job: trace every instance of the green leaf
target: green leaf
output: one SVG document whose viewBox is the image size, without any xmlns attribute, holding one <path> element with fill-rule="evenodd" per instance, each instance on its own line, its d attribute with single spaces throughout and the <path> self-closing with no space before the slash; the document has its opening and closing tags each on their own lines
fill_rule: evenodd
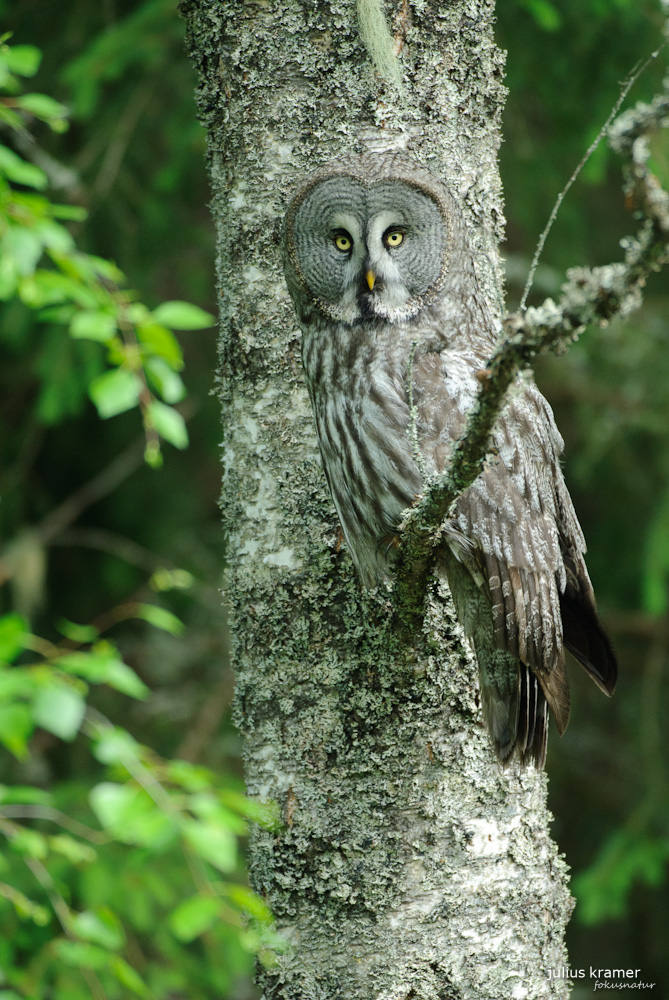
<svg viewBox="0 0 669 1000">
<path fill-rule="evenodd" d="M 0 103 L 0 121 L 13 130 L 20 132 L 24 131 L 23 121 L 20 115 L 15 111 L 7 107 Z"/>
<path fill-rule="evenodd" d="M 237 862 L 237 841 L 235 835 L 227 828 L 211 823 L 192 820 L 183 820 L 181 827 L 185 839 L 193 850 L 219 870 L 223 872 L 229 872 L 235 869 Z"/>
<path fill-rule="evenodd" d="M 88 910 L 77 913 L 71 921 L 71 929 L 77 938 L 100 946 L 106 949 L 114 951 L 118 950 L 124 946 L 125 938 L 122 928 L 118 920 L 109 908 L 101 907 L 94 911 Z"/>
<path fill-rule="evenodd" d="M 179 449 L 185 449 L 188 445 L 188 434 L 185 422 L 180 413 L 172 407 L 153 399 L 147 408 L 147 416 L 155 429 L 161 437 Z"/>
<path fill-rule="evenodd" d="M 108 657 L 97 657 L 97 662 L 101 667 L 104 677 L 104 683 L 122 693 L 139 700 L 143 700 L 150 694 L 150 690 L 137 675 L 134 670 L 117 657 L 112 656 Z"/>
<path fill-rule="evenodd" d="M 102 969 L 109 966 L 111 956 L 108 951 L 94 944 L 60 938 L 52 942 L 52 946 L 57 956 L 63 963 L 78 969 L 84 968 L 97 969 Z"/>
<path fill-rule="evenodd" d="M 48 841 L 50 850 L 60 854 L 74 865 L 87 864 L 94 862 L 97 858 L 97 854 L 95 850 L 90 844 L 65 834 L 58 834 L 49 837 Z"/>
<path fill-rule="evenodd" d="M 51 212 L 54 218 L 78 222 L 85 221 L 88 217 L 88 211 L 83 206 L 75 205 L 51 204 Z"/>
<path fill-rule="evenodd" d="M 179 371 L 184 367 L 183 356 L 180 344 L 172 332 L 167 327 L 152 323 L 143 323 L 137 327 L 137 339 L 156 356 L 163 359 L 173 371 Z"/>
<path fill-rule="evenodd" d="M 90 792 L 89 799 L 91 806 L 102 826 L 109 830 L 117 839 L 126 844 L 139 844 L 156 849 L 161 848 L 175 839 L 175 829 L 168 816 L 163 813 L 144 790 L 130 785 L 123 785 L 111 782 L 103 782 L 94 787 Z"/>
<path fill-rule="evenodd" d="M 533 17 L 538 25 L 544 30 L 548 32 L 558 31 L 562 24 L 562 17 L 555 5 L 547 0 L 522 0 L 521 5 L 525 7 Z"/>
<path fill-rule="evenodd" d="M 162 357 L 148 357 L 145 361 L 145 369 L 152 383 L 161 397 L 166 403 L 173 404 L 181 401 L 186 396 L 186 389 L 182 379 Z"/>
<path fill-rule="evenodd" d="M 110 965 L 110 969 L 121 984 L 131 990 L 139 996 L 150 1000 L 152 993 L 136 971 L 121 956 L 115 955 L 111 958 Z"/>
<path fill-rule="evenodd" d="M 264 924 L 271 924 L 273 920 L 273 914 L 263 899 L 247 886 L 233 883 L 226 883 L 221 886 L 221 892 L 241 910 L 245 911 L 257 920 Z"/>
<path fill-rule="evenodd" d="M 140 302 L 132 302 L 125 307 L 125 319 L 133 325 L 138 327 L 148 323 L 150 314 L 148 309 L 144 303 Z"/>
<path fill-rule="evenodd" d="M 150 314 L 154 323 L 178 330 L 191 330 L 208 328 L 214 325 L 216 321 L 215 317 L 196 306 L 184 301 L 175 300 L 162 303 Z"/>
<path fill-rule="evenodd" d="M 93 745 L 93 754 L 100 762 L 108 765 L 122 763 L 128 759 L 137 759 L 139 755 L 139 744 L 127 731 L 119 727 L 104 726 L 96 735 Z"/>
<path fill-rule="evenodd" d="M 33 45 L 14 45 L 12 46 L 7 46 L 2 53 L 2 57 L 10 71 L 24 77 L 30 77 L 34 76 L 40 65 L 42 57 L 41 51 Z"/>
<path fill-rule="evenodd" d="M 230 808 L 238 812 L 263 828 L 276 832 L 282 828 L 282 822 L 280 810 L 276 802 L 272 800 L 264 802 L 249 797 L 232 789 L 224 789 L 219 794 L 220 800 Z"/>
<path fill-rule="evenodd" d="M 11 847 L 19 853 L 26 856 L 40 860 L 44 860 L 48 854 L 48 842 L 46 837 L 37 831 L 26 827 L 21 827 L 15 829 L 10 838 Z"/>
<path fill-rule="evenodd" d="M 77 643 L 85 643 L 94 642 L 99 636 L 99 631 L 94 625 L 84 625 L 76 623 L 64 618 L 59 618 L 56 624 L 57 629 L 63 636 Z"/>
<path fill-rule="evenodd" d="M 40 93 L 29 93 L 16 98 L 16 103 L 22 110 L 39 118 L 51 124 L 56 124 L 58 130 L 60 121 L 67 118 L 69 111 L 67 107 L 48 95 Z"/>
<path fill-rule="evenodd" d="M 154 604 L 139 604 L 135 611 L 135 616 L 148 622 L 156 627 L 173 635 L 177 636 L 183 633 L 185 626 L 178 617 L 166 609 Z"/>
<path fill-rule="evenodd" d="M 142 387 L 141 379 L 134 373 L 121 368 L 112 371 L 108 371 L 94 379 L 89 386 L 89 394 L 101 417 L 105 419 L 125 411 L 137 405 Z"/>
<path fill-rule="evenodd" d="M 33 703 L 33 716 L 35 724 L 64 740 L 69 741 L 73 740 L 77 734 L 84 716 L 86 705 L 82 694 L 69 684 L 59 683 L 43 687 L 38 691 Z"/>
<path fill-rule="evenodd" d="M 103 782 L 93 787 L 90 793 L 89 798 L 92 809 L 103 827 L 113 829 L 121 826 L 132 811 L 138 795 L 137 789 L 127 785 L 109 782 Z"/>
<path fill-rule="evenodd" d="M 168 919 L 168 924 L 172 932 L 179 941 L 186 943 L 192 941 L 208 930 L 220 918 L 221 908 L 221 901 L 217 897 L 197 895 L 183 901 L 170 915 Z"/>
<path fill-rule="evenodd" d="M 583 924 L 593 924 L 625 916 L 628 908 L 628 899 L 635 885 L 641 882 L 657 887 L 666 879 L 667 865 L 669 858 L 669 837 L 622 829 L 614 832 L 604 844 L 595 861 L 590 867 L 573 878 L 572 887 L 577 900 L 576 917 Z"/>
<path fill-rule="evenodd" d="M 26 757 L 28 740 L 34 729 L 32 714 L 27 705 L 21 704 L 0 706 L 0 742 L 15 756 L 20 759 Z"/>
<path fill-rule="evenodd" d="M 60 223 L 56 222 L 52 219 L 45 219 L 40 221 L 35 225 L 34 230 L 46 249 L 51 253 L 62 254 L 68 254 L 73 251 L 75 246 L 73 238 L 68 229 Z"/>
<path fill-rule="evenodd" d="M 0 661 L 12 663 L 24 647 L 25 638 L 29 635 L 27 620 L 23 616 L 13 613 L 0 616 Z"/>
<path fill-rule="evenodd" d="M 33 901 L 13 886 L 4 884 L 0 884 L 0 898 L 5 898 L 10 902 L 20 919 L 30 919 L 38 926 L 42 927 L 47 925 L 51 919 L 51 914 L 49 910 Z M 0 991 L 0 1000 L 2 999 L 4 991 Z"/>
<path fill-rule="evenodd" d="M 245 820 L 240 817 L 237 813 L 233 812 L 222 805 L 218 797 L 210 791 L 203 791 L 192 794 L 188 799 L 188 809 L 201 819 L 209 822 L 219 827 L 224 827 L 241 836 L 247 833 L 248 828 Z"/>
<path fill-rule="evenodd" d="M 2 239 L 2 251 L 12 262 L 17 274 L 21 276 L 33 275 L 36 265 L 43 253 L 43 243 L 36 234 L 28 229 L 15 226 L 10 226 L 6 231 Z"/>
<path fill-rule="evenodd" d="M 161 468 L 163 464 L 163 458 L 160 445 L 160 441 L 152 438 L 147 441 L 144 453 L 144 460 L 147 465 L 152 468 L 155 469 Z"/>
<path fill-rule="evenodd" d="M 115 315 L 107 311 L 99 310 L 83 310 L 74 314 L 70 326 L 70 335 L 76 339 L 88 339 L 103 342 L 107 342 L 112 339 L 116 332 L 117 326 Z"/>
<path fill-rule="evenodd" d="M 58 324 L 59 325 L 69 325 L 74 313 L 74 307 L 71 305 L 62 305 L 60 306 L 47 307 L 40 309 L 36 318 L 41 322 Z"/>
<path fill-rule="evenodd" d="M 13 262 L 9 257 L 3 256 L 0 249 L 0 301 L 6 301 L 15 296 L 18 285 L 18 276 Z"/>
<path fill-rule="evenodd" d="M 94 255 L 78 252 L 67 256 L 53 255 L 54 261 L 63 273 L 80 285 L 94 284 L 100 276 L 111 284 L 118 284 L 124 281 L 124 275 L 114 263 Z M 94 296 L 92 305 L 98 300 Z"/>
<path fill-rule="evenodd" d="M 8 703 L 23 699 L 32 699 L 39 685 L 36 678 L 31 670 L 17 667 L 9 668 L 0 668 L 0 702 Z"/>
<path fill-rule="evenodd" d="M 102 641 L 87 652 L 77 652 L 66 654 L 53 660 L 53 664 L 66 672 L 78 676 L 91 683 L 104 683 L 123 693 L 135 698 L 142 699 L 148 695 L 149 690 L 132 669 L 122 661 L 113 646 Z"/>
<path fill-rule="evenodd" d="M 83 285 L 80 279 L 54 270 L 37 269 L 32 277 L 38 282 L 42 298 L 42 304 L 75 303 L 85 309 L 94 309 L 97 305 L 97 297 L 91 290 Z"/>
<path fill-rule="evenodd" d="M 215 779 L 214 773 L 201 765 L 196 765 L 183 760 L 176 759 L 166 762 L 166 769 L 170 781 L 189 791 L 205 791 L 211 787 Z"/>
<path fill-rule="evenodd" d="M 35 165 L 27 162 L 13 151 L 0 144 L 0 169 L 10 181 L 40 190 L 44 190 L 48 185 L 48 178 L 44 171 Z"/>
<path fill-rule="evenodd" d="M 0 785 L 0 803 L 22 803 L 48 805 L 53 804 L 53 797 L 50 793 L 38 788 L 31 786 L 22 786 L 14 785 L 10 786 Z"/>
<path fill-rule="evenodd" d="M 166 567 L 161 567 L 152 574 L 149 583 L 152 589 L 157 592 L 161 592 L 176 589 L 188 589 L 192 588 L 195 582 L 194 576 L 188 571 L 181 569 L 169 569 Z"/>
</svg>

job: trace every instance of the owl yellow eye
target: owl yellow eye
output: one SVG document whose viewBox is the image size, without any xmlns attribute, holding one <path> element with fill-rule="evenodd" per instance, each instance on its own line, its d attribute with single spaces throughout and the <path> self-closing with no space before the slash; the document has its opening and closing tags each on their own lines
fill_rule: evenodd
<svg viewBox="0 0 669 1000">
<path fill-rule="evenodd" d="M 352 247 L 352 238 L 345 232 L 341 231 L 334 234 L 333 241 L 336 249 L 344 253 L 348 253 Z"/>
<path fill-rule="evenodd" d="M 405 234 L 400 230 L 394 230 L 394 229 L 386 232 L 383 237 L 383 241 L 386 247 L 391 248 L 399 247 L 403 242 L 405 238 Z"/>
</svg>

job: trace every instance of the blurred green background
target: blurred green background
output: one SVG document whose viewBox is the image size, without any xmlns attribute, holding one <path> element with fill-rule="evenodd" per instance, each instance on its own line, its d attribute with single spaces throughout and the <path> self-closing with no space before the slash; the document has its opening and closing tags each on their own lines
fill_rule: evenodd
<svg viewBox="0 0 669 1000">
<path fill-rule="evenodd" d="M 240 790 L 239 739 L 229 719 L 233 683 L 227 659 L 225 618 L 218 595 L 225 550 L 218 523 L 220 413 L 212 391 L 216 359 L 215 329 L 179 333 L 188 396 L 179 407 L 187 422 L 191 445 L 180 451 L 165 443 L 160 469 L 142 462 L 144 436 L 136 408 L 101 421 L 86 387 L 108 364 L 100 343 L 68 337 L 66 326 L 43 319 L 15 296 L 0 303 L 0 526 L 5 585 L 0 591 L 0 614 L 18 611 L 29 618 L 31 632 L 61 647 L 62 619 L 97 623 L 152 694 L 133 700 L 104 684 L 90 690 L 87 704 L 144 746 L 137 759 L 182 810 L 184 795 L 196 795 L 194 774 L 216 774 L 222 801 Z M 580 671 L 572 670 L 573 712 L 566 738 L 549 741 L 548 765 L 554 835 L 573 870 L 577 908 L 568 934 L 572 967 L 638 968 L 660 995 L 669 995 L 666 961 L 668 828 L 666 683 L 669 615 L 669 295 L 666 271 L 650 282 L 643 311 L 604 330 L 589 330 L 564 357 L 541 359 L 536 372 L 566 441 L 566 475 L 589 545 L 589 564 L 604 621 L 619 652 L 621 678 L 610 704 Z M 184 27 L 171 0 L 45 3 L 0 1 L 0 30 L 14 32 L 9 44 L 36 46 L 44 52 L 41 67 L 23 89 L 49 94 L 70 107 L 70 128 L 56 133 L 40 120 L 29 121 L 30 138 L 3 127 L 0 141 L 47 171 L 51 201 L 85 206 L 89 216 L 68 226 L 81 250 L 116 262 L 150 310 L 167 300 L 186 300 L 215 313 L 213 229 L 208 209 L 204 135 L 195 118 L 194 77 L 183 47 Z M 216 858 L 204 884 L 193 873 L 193 856 L 146 833 L 122 840 L 111 825 L 92 857 L 64 857 L 61 844 L 21 845 L 20 835 L 0 826 L 8 845 L 0 869 L 0 1000 L 23 997 L 58 1000 L 143 995 L 160 1000 L 252 1000 L 250 977 L 257 942 L 246 918 L 215 923 L 206 902 L 219 889 Z M 610 111 L 629 73 L 661 40 L 659 4 L 650 0 L 504 0 L 498 4 L 498 40 L 509 53 L 501 170 L 506 193 L 508 305 L 518 303 L 534 248 L 557 196 Z M 48 790 L 50 807 L 94 826 L 89 794 L 104 778 L 133 785 L 127 758 L 112 759 L 84 734 L 66 739 L 37 727 L 28 754 L 0 755 L 0 820 L 20 819 L 24 830 L 52 829 L 42 813 L 36 826 L 20 796 L 2 793 L 3 786 Z M 530 301 L 557 294 L 566 267 L 619 259 L 618 241 L 636 227 L 624 204 L 618 162 L 602 143 L 569 193 L 547 242 Z M 180 618 L 184 630 L 155 628 L 141 616 L 123 617 L 128 604 L 151 603 Z M 648 98 L 658 88 L 667 63 L 666 51 L 643 73 L 627 102 Z M 669 136 L 653 139 L 653 168 L 669 184 Z M 1 887 L 13 884 L 44 912 L 26 913 Z M 189 880 L 205 902 L 177 914 Z M 229 878 L 244 886 L 238 861 L 228 863 Z M 66 931 L 67 920 L 82 911 L 91 917 Z M 192 767 L 187 775 L 168 768 L 178 758 Z M 58 923 L 59 897 L 71 913 Z M 43 530 L 58 509 L 57 531 Z M 160 589 L 161 569 L 173 582 Z M 203 848 L 196 864 L 212 860 Z M 592 995 L 582 984 L 574 997 Z M 243 823 L 228 828 L 243 837 Z"/>
</svg>

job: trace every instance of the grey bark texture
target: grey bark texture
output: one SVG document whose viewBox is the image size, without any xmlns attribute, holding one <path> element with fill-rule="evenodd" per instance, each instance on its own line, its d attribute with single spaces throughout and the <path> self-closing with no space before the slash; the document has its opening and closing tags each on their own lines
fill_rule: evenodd
<svg viewBox="0 0 669 1000">
<path fill-rule="evenodd" d="M 265 1000 L 427 1000 L 567 997 L 567 983 L 548 981 L 548 971 L 565 965 L 563 932 L 571 910 L 564 866 L 549 835 L 545 776 L 532 769 L 499 768 L 483 726 L 473 659 L 442 583 L 430 582 L 425 621 L 409 645 L 390 629 L 389 594 L 362 593 L 340 535 L 321 465 L 301 367 L 299 334 L 281 274 L 278 239 L 287 196 L 305 173 L 342 153 L 404 148 L 440 176 L 463 205 L 475 249 L 479 280 L 497 317 L 503 309 L 497 243 L 504 223 L 496 158 L 503 98 L 503 59 L 492 37 L 493 0 L 394 0 L 384 5 L 403 83 L 375 68 L 361 39 L 354 0 L 288 0 L 284 3 L 186 0 L 190 48 L 200 73 L 199 110 L 208 132 L 221 311 L 221 395 L 224 417 L 224 524 L 228 539 L 227 596 L 233 619 L 238 723 L 244 734 L 248 793 L 280 804 L 283 822 L 279 831 L 256 831 L 251 850 L 251 884 L 271 905 L 289 949 L 258 980 Z"/>
</svg>

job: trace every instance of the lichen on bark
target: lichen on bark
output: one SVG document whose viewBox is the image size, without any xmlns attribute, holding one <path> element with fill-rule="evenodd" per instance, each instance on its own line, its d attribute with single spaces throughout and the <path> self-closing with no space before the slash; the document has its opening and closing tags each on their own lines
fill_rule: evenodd
<svg viewBox="0 0 669 1000">
<path fill-rule="evenodd" d="M 278 802 L 284 821 L 280 831 L 256 831 L 251 848 L 251 882 L 267 899 L 290 948 L 273 968 L 259 970 L 265 1000 L 409 1000 L 567 996 L 566 984 L 548 984 L 547 970 L 565 965 L 563 932 L 572 905 L 565 886 L 565 868 L 548 833 L 544 774 L 498 766 L 481 720 L 475 666 L 442 581 L 430 581 L 423 623 L 409 646 L 393 632 L 388 593 L 361 593 L 341 538 L 320 462 L 300 360 L 300 337 L 282 279 L 277 242 L 288 193 L 308 171 L 343 153 L 404 147 L 445 181 L 465 211 L 481 286 L 498 317 L 503 305 L 497 244 L 504 222 L 496 161 L 503 96 L 503 58 L 492 38 L 492 0 L 399 0 L 385 5 L 403 75 L 402 90 L 378 77 L 358 34 L 355 0 L 256 2 L 185 0 L 190 50 L 200 73 L 199 109 L 208 134 L 221 304 L 221 394 L 224 424 L 222 521 L 228 538 L 227 599 L 230 606 L 237 677 L 236 714 L 244 738 L 248 793 Z"/>
</svg>

